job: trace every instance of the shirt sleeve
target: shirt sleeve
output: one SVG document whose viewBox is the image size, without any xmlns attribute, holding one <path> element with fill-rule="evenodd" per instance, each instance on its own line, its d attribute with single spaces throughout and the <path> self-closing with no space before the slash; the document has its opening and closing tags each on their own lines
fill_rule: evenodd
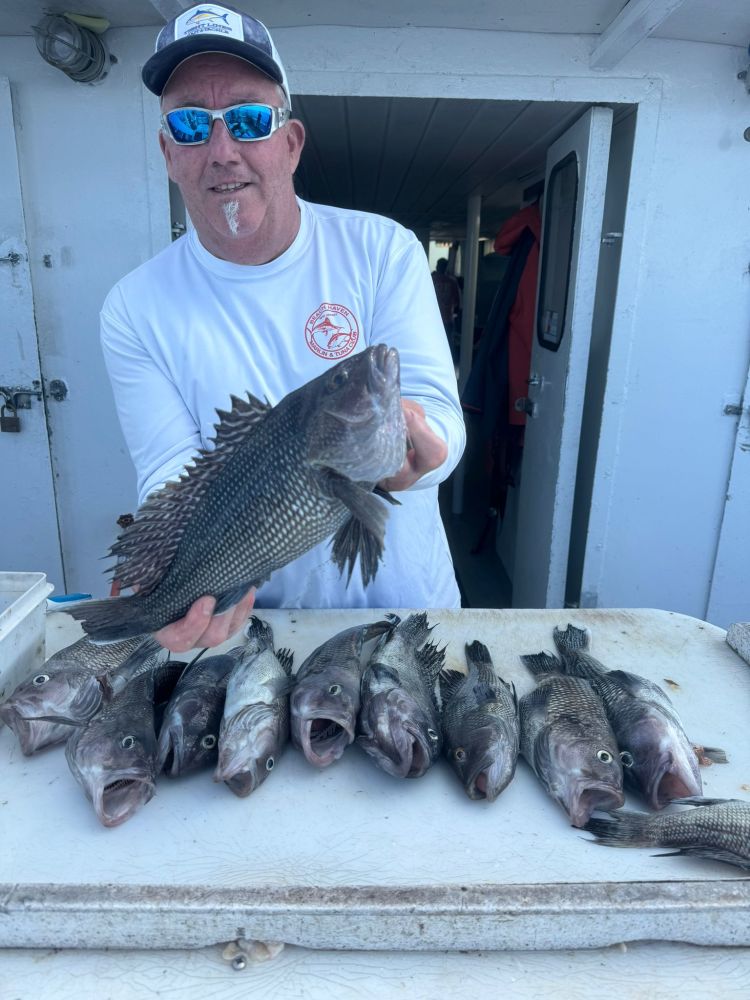
<svg viewBox="0 0 750 1000">
<path fill-rule="evenodd" d="M 459 399 L 454 364 L 438 305 L 426 255 L 413 233 L 407 232 L 405 243 L 393 247 L 385 262 L 378 284 L 369 344 L 384 343 L 399 349 L 402 397 L 417 401 L 423 406 L 429 427 L 448 445 L 448 454 L 442 465 L 419 479 L 410 489 L 423 489 L 435 486 L 447 478 L 459 462 L 465 446 L 465 427 Z"/>
<path fill-rule="evenodd" d="M 128 322 L 127 312 L 120 301 L 119 293 L 116 288 L 107 298 L 100 314 L 100 338 L 105 363 L 112 387 L 120 425 L 136 470 L 139 505 L 149 494 L 169 480 L 177 479 L 202 446 L 199 428 L 172 379 L 160 366 L 158 360 L 146 349 L 138 335 Z"/>
</svg>

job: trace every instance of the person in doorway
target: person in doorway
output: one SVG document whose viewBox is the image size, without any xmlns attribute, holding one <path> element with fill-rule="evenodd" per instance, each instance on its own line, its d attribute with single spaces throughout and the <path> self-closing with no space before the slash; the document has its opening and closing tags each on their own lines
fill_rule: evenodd
<svg viewBox="0 0 750 1000">
<path fill-rule="evenodd" d="M 267 28 L 259 21 L 226 5 L 208 3 L 186 9 L 160 30 L 155 51 L 143 67 L 143 84 L 161 100 L 160 144 L 169 177 L 179 187 L 194 229 L 115 284 L 101 310 L 101 342 L 122 429 L 138 475 L 139 502 L 182 471 L 202 448 L 212 448 L 217 408 L 226 408 L 231 395 L 250 394 L 273 403 L 351 353 L 380 342 L 399 349 L 403 406 L 410 444 L 404 467 L 382 486 L 397 493 L 401 503 L 388 518 L 384 556 L 375 580 L 365 588 L 355 573 L 347 587 L 323 544 L 274 573 L 269 581 L 224 615 L 213 615 L 214 598 L 200 598 L 184 618 L 156 633 L 160 642 L 174 651 L 220 644 L 241 627 L 254 603 L 256 607 L 458 607 L 459 593 L 438 506 L 438 484 L 450 474 L 462 454 L 465 437 L 452 360 L 443 332 L 424 251 L 412 232 L 381 216 L 308 203 L 296 196 L 292 179 L 306 138 L 303 124 L 292 116 L 286 73 Z"/>
<path fill-rule="evenodd" d="M 456 277 L 448 271 L 448 258 L 441 258 L 437 260 L 435 269 L 432 273 L 432 279 L 438 304 L 446 335 L 452 350 L 454 346 L 455 323 L 456 317 L 461 305 L 461 291 Z"/>
</svg>

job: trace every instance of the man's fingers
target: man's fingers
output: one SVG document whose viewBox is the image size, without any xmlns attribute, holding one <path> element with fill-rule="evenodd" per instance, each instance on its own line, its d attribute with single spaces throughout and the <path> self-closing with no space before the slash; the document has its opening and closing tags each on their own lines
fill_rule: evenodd
<svg viewBox="0 0 750 1000">
<path fill-rule="evenodd" d="M 179 621 L 171 624 L 154 633 L 154 638 L 164 647 L 175 653 L 185 652 L 194 648 L 209 626 L 216 601 L 213 596 L 206 596 L 193 603 L 186 616 Z"/>
<path fill-rule="evenodd" d="M 219 615 L 212 615 L 216 602 L 215 597 L 208 596 L 201 598 L 193 604 L 185 617 L 181 620 L 163 628 L 154 634 L 157 641 L 172 652 L 181 653 L 197 647 L 214 647 L 221 644 L 242 627 L 254 605 L 255 589 L 253 588 L 238 604 Z"/>
</svg>

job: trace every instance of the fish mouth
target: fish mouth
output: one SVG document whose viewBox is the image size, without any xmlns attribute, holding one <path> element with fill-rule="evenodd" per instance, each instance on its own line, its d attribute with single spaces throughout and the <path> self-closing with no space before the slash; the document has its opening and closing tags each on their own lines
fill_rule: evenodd
<svg viewBox="0 0 750 1000">
<path fill-rule="evenodd" d="M 102 824 L 109 828 L 117 826 L 124 822 L 151 799 L 155 792 L 155 784 L 152 778 L 145 775 L 125 772 L 117 775 L 110 775 L 110 780 L 94 788 L 93 803 L 96 814 Z"/>
<path fill-rule="evenodd" d="M 515 767 L 510 760 L 504 757 L 493 757 L 481 762 L 466 784 L 466 791 L 470 798 L 475 800 L 484 799 L 490 802 L 494 801 L 507 786 L 510 782 L 515 772 Z"/>
<path fill-rule="evenodd" d="M 184 745 L 182 727 L 178 726 L 171 726 L 160 731 L 156 764 L 157 773 L 164 773 L 170 777 L 177 777 L 183 771 L 183 753 Z"/>
<path fill-rule="evenodd" d="M 605 784 L 592 782 L 574 788 L 569 803 L 560 798 L 560 803 L 568 814 L 572 825 L 577 828 L 582 828 L 589 820 L 593 812 L 597 810 L 607 811 L 617 809 L 624 805 L 624 795 L 622 791 Z"/>
<path fill-rule="evenodd" d="M 43 747 L 62 742 L 70 736 L 72 730 L 70 726 L 50 721 L 26 718 L 18 709 L 7 704 L 0 707 L 0 721 L 4 722 L 17 738 L 22 754 L 29 757 Z"/>
<path fill-rule="evenodd" d="M 362 740 L 361 745 L 379 764 L 385 771 L 395 777 L 406 778 L 419 778 L 431 767 L 432 759 L 429 746 L 419 730 L 404 724 L 401 720 L 396 720 L 389 725 L 390 739 L 379 744 L 376 740 Z"/>
<path fill-rule="evenodd" d="M 669 751 L 660 757 L 657 765 L 653 771 L 647 787 L 647 800 L 650 806 L 657 810 L 662 809 L 674 799 L 702 795 L 702 782 L 686 767 Z"/>
<path fill-rule="evenodd" d="M 257 773 L 253 770 L 250 770 L 242 772 L 238 772 L 222 780 L 236 796 L 243 798 L 249 796 L 260 784 L 264 780 L 265 774 L 259 777 Z M 215 780 L 219 780 L 215 776 Z"/>
<path fill-rule="evenodd" d="M 340 757 L 344 751 L 354 740 L 354 726 L 350 717 L 327 715 L 306 719 L 302 724 L 300 734 L 300 745 L 306 759 L 315 766 L 322 768 L 328 766 Z"/>
</svg>

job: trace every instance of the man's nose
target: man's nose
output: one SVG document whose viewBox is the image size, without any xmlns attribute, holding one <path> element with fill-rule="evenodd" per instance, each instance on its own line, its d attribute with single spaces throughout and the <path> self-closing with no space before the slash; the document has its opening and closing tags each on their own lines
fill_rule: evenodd
<svg viewBox="0 0 750 1000">
<path fill-rule="evenodd" d="M 239 143 L 231 135 L 223 119 L 218 119 L 213 122 L 208 144 L 209 152 L 213 159 L 219 162 L 233 161 L 239 159 Z"/>
</svg>

